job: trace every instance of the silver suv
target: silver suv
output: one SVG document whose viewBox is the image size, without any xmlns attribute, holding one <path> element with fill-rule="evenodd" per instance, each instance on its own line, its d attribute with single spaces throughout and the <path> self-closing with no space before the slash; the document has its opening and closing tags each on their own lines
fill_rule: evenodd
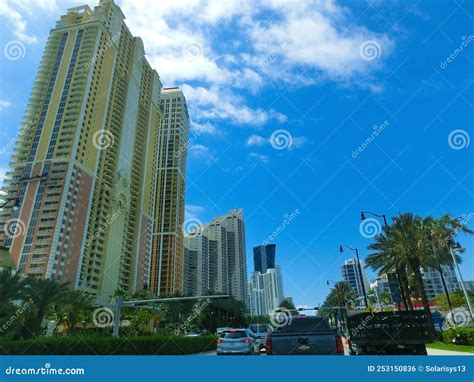
<svg viewBox="0 0 474 382">
<path fill-rule="evenodd" d="M 218 339 L 217 342 L 217 355 L 233 354 L 252 355 L 256 354 L 260 354 L 259 348 L 260 348 L 256 338 L 252 331 L 249 329 L 229 329 L 231 330 L 224 331 Z"/>
</svg>

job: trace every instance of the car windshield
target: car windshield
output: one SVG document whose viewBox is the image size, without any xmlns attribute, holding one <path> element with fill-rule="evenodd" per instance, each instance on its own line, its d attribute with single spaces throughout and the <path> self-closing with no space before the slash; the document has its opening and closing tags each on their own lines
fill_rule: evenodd
<svg viewBox="0 0 474 382">
<path fill-rule="evenodd" d="M 308 317 L 302 318 L 294 317 L 289 325 L 284 326 L 279 328 L 277 332 L 286 333 L 309 333 L 325 331 L 330 330 L 327 322 L 324 318 L 318 317 Z"/>
<path fill-rule="evenodd" d="M 247 336 L 245 331 L 230 331 L 228 332 L 224 332 L 221 336 L 221 338 L 232 339 L 244 338 Z"/>
</svg>

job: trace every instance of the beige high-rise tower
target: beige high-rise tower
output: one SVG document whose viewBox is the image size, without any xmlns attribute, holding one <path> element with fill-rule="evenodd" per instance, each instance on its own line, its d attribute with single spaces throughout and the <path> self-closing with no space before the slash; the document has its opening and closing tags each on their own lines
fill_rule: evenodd
<svg viewBox="0 0 474 382">
<path fill-rule="evenodd" d="M 159 77 L 146 60 L 142 41 L 131 34 L 125 23 L 121 10 L 110 0 L 103 0 L 94 9 L 84 6 L 69 9 L 51 31 L 37 75 L 6 182 L 7 199 L 18 200 L 20 209 L 4 208 L 0 211 L 0 243 L 7 247 L 19 271 L 26 275 L 69 281 L 71 287 L 89 290 L 105 301 L 118 289 L 133 291 L 149 283 L 154 224 L 163 234 L 163 275 L 164 290 L 180 289 L 182 281 L 182 242 L 177 228 L 182 220 L 184 200 L 184 157 L 172 162 L 168 153 L 185 138 L 185 127 L 181 139 L 174 136 L 175 117 L 170 114 L 166 123 L 161 126 L 162 106 L 174 113 L 175 108 L 182 110 L 183 123 L 188 120 L 183 96 L 179 91 L 164 90 L 164 100 L 160 101 L 162 85 Z M 162 219 L 162 224 L 155 221 L 155 217 Z M 167 236 L 168 226 L 172 232 Z"/>
<path fill-rule="evenodd" d="M 183 229 L 185 205 L 185 180 L 188 134 L 189 130 L 189 117 L 185 96 L 179 88 L 164 88 L 161 94 L 161 105 L 164 115 L 161 123 L 158 144 L 157 170 L 156 187 L 155 225 L 153 236 L 150 285 L 153 292 L 159 295 L 169 295 L 183 292 L 184 284 L 183 274 L 184 270 L 184 258 Z"/>
</svg>

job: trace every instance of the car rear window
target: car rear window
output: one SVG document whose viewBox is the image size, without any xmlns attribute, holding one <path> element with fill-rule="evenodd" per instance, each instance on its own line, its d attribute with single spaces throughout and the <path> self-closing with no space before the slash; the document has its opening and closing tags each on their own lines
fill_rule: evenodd
<svg viewBox="0 0 474 382">
<path fill-rule="evenodd" d="M 246 337 L 246 333 L 243 331 L 237 331 L 233 332 L 224 332 L 221 336 L 221 338 L 234 339 L 240 338 L 244 338 Z"/>
<path fill-rule="evenodd" d="M 278 332 L 283 333 L 309 333 L 325 331 L 330 330 L 327 321 L 323 318 L 302 318 L 294 317 L 289 325 L 283 326 L 278 329 Z"/>
<path fill-rule="evenodd" d="M 250 329 L 255 333 L 267 333 L 268 330 L 268 326 L 266 324 L 263 324 L 259 325 L 250 325 Z"/>
</svg>

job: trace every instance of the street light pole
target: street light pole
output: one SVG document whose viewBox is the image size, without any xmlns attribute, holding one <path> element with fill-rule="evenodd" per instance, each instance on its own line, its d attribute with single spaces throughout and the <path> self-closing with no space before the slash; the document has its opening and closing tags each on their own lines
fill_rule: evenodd
<svg viewBox="0 0 474 382">
<path fill-rule="evenodd" d="M 4 202 L 4 203 L 0 205 L 0 209 L 1 209 L 7 206 L 11 201 L 15 201 L 14 205 L 12 207 L 14 211 L 15 211 L 19 210 L 20 206 L 19 203 L 19 199 L 17 198 L 12 198 L 14 199 L 9 199 Z"/>
<path fill-rule="evenodd" d="M 356 253 L 357 262 L 359 273 L 360 283 L 363 293 L 365 306 L 368 308 L 369 306 L 363 278 L 362 268 L 360 262 L 358 250 L 357 248 L 352 248 L 344 245 L 340 245 L 340 252 L 342 253 L 344 247 Z"/>
<path fill-rule="evenodd" d="M 408 305 L 407 298 L 404 291 L 402 284 L 401 276 L 397 266 L 395 269 L 395 274 L 396 274 L 400 292 L 405 308 L 406 311 L 408 311 Z M 364 221 L 366 218 L 365 214 L 369 214 L 379 218 L 383 218 L 385 228 L 388 228 L 388 224 L 387 219 L 385 214 L 377 214 L 371 211 L 362 211 L 360 215 L 361 217 L 361 221 Z"/>
</svg>

